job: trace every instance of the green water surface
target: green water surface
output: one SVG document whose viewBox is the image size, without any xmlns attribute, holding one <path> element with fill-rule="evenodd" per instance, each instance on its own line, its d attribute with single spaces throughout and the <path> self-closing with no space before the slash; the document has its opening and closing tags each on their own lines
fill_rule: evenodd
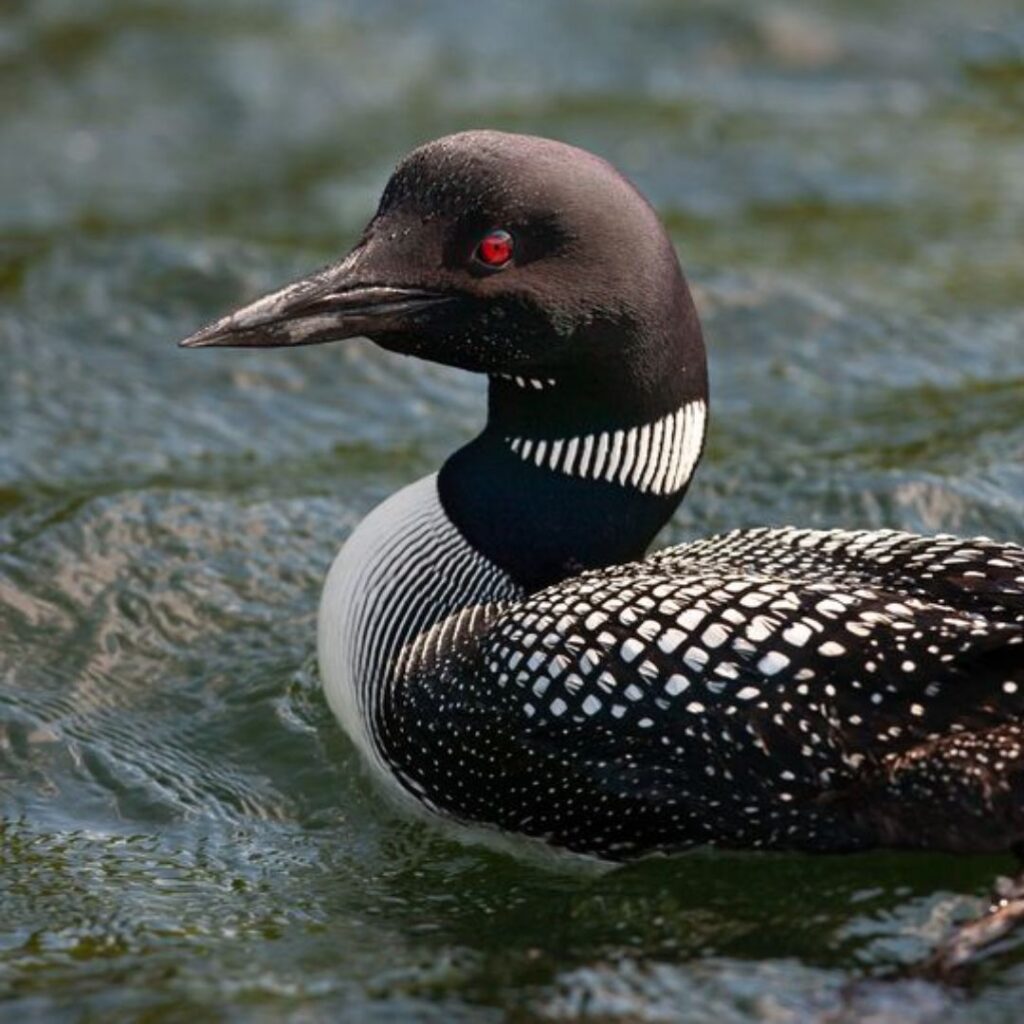
<svg viewBox="0 0 1024 1024">
<path fill-rule="evenodd" d="M 179 352 L 173 343 L 218 312 L 344 252 L 370 214 L 393 161 L 419 141 L 463 127 L 488 126 L 555 136 L 607 155 L 637 181 L 663 214 L 692 280 L 710 345 L 713 421 L 709 453 L 665 542 L 750 524 L 881 526 L 1024 537 L 1024 10 L 1015 0 L 620 0 L 289 0 L 4 0 L 0 19 L 0 1018 L 21 1021 L 296 1021 L 1012 1022 L 1024 1018 L 1024 946 L 986 964 L 965 990 L 897 977 L 956 921 L 978 911 L 1003 860 L 881 853 L 847 858 L 704 854 L 639 864 L 603 876 L 553 869 L 473 847 L 395 815 L 369 786 L 319 693 L 313 656 L 315 609 L 324 569 L 354 523 L 389 492 L 435 467 L 482 422 L 482 381 L 467 374 L 392 357 L 361 342 L 292 352 Z"/>
</svg>

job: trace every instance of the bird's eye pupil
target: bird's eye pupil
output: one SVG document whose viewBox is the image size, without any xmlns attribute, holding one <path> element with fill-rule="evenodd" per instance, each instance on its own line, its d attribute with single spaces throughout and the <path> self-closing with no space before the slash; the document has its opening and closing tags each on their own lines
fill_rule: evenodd
<svg viewBox="0 0 1024 1024">
<path fill-rule="evenodd" d="M 510 233 L 502 229 L 497 229 L 488 233 L 479 243 L 476 254 L 479 261 L 488 267 L 499 268 L 504 266 L 511 261 L 514 249 L 514 241 Z"/>
</svg>

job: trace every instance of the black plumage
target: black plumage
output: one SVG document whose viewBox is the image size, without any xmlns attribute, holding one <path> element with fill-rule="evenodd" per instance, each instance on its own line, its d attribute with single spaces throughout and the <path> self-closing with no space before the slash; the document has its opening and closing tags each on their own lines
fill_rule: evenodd
<svg viewBox="0 0 1024 1024">
<path fill-rule="evenodd" d="M 401 771 L 435 803 L 465 820 L 487 821 L 576 850 L 613 859 L 700 844 L 837 851 L 885 845 L 1005 850 L 1024 837 L 1024 551 L 1007 545 L 894 532 L 749 530 L 663 551 L 643 562 L 596 571 L 541 591 L 493 615 L 487 629 L 401 688 L 381 718 L 381 735 Z"/>
<path fill-rule="evenodd" d="M 438 474 L 409 487 L 373 512 L 346 543 L 328 578 L 320 615 L 320 665 L 330 705 L 382 778 L 398 792 L 440 814 L 614 860 L 701 844 L 836 851 L 883 845 L 961 850 L 1009 850 L 1024 842 L 1024 549 L 1014 544 L 880 531 L 745 529 L 641 557 L 683 496 L 703 448 L 707 406 L 705 355 L 699 323 L 673 248 L 650 207 L 616 170 L 590 154 L 548 140 L 471 131 L 425 145 L 401 162 L 360 242 L 345 260 L 216 322 L 186 345 L 302 345 L 363 334 L 389 349 L 489 374 L 488 424 L 480 436 L 452 456 Z"/>
</svg>

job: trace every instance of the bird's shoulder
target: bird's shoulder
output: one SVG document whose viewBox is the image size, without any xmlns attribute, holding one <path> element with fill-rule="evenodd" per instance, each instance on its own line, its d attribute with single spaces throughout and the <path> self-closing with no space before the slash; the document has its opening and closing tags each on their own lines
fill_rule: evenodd
<svg viewBox="0 0 1024 1024">
<path fill-rule="evenodd" d="M 1019 714 L 1024 683 L 1024 628 L 1013 616 L 1012 601 L 1020 599 L 1024 552 L 1008 545 L 899 534 L 782 530 L 741 532 L 673 548 L 636 563 L 584 574 L 536 593 L 497 615 L 480 644 L 479 670 L 537 726 L 587 723 L 668 742 L 716 727 L 739 730 L 766 744 L 785 740 L 807 750 L 826 745 L 848 751 L 855 759 L 959 728 L 969 728 Z M 986 591 L 976 585 L 981 570 L 994 585 Z M 924 573 L 940 584 L 927 590 Z M 916 586 L 902 582 L 914 574 Z"/>
<path fill-rule="evenodd" d="M 947 534 L 927 535 L 892 529 L 862 530 L 767 527 L 740 529 L 663 550 L 646 561 L 669 573 L 694 565 L 719 566 L 750 573 L 799 580 L 816 580 L 842 586 L 869 586 L 988 615 L 1000 619 L 1024 623 L 1024 546 L 983 537 L 963 538 Z"/>
</svg>

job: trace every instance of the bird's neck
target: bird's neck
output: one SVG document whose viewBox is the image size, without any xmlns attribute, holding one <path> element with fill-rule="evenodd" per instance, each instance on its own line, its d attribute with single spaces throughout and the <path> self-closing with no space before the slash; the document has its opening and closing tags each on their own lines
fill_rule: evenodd
<svg viewBox="0 0 1024 1024">
<path fill-rule="evenodd" d="M 706 383 L 701 365 L 694 374 L 662 374 L 660 388 L 598 375 L 545 374 L 490 378 L 488 423 L 483 433 L 447 460 L 439 476 L 439 494 L 447 516 L 474 547 L 530 592 L 585 570 L 639 559 L 681 500 L 701 454 L 706 428 Z"/>
</svg>

